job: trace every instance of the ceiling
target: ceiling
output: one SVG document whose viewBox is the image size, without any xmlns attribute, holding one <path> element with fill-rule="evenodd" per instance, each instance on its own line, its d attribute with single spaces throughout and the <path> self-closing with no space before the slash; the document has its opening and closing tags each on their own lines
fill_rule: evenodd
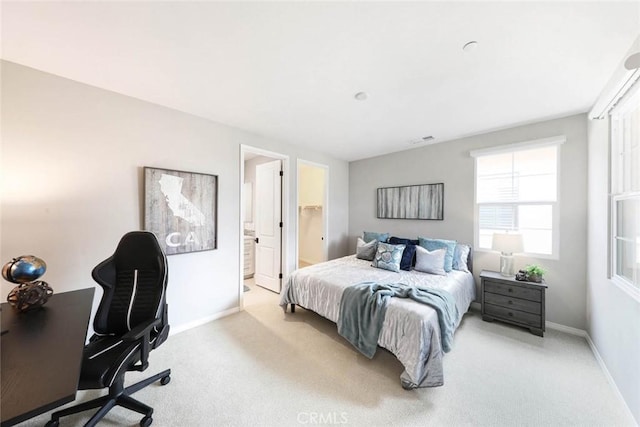
<svg viewBox="0 0 640 427">
<path fill-rule="evenodd" d="M 542 2 L 237 2 L 2 2 L 2 58 L 10 61 L 233 126 L 270 138 L 311 148 L 348 161 L 414 148 L 423 136 L 434 136 L 432 144 L 507 127 L 588 111 L 640 31 L 640 1 Z M 466 53 L 461 47 L 471 40 L 479 42 L 476 49 Z M 369 97 L 363 102 L 353 96 L 363 90 Z"/>
</svg>

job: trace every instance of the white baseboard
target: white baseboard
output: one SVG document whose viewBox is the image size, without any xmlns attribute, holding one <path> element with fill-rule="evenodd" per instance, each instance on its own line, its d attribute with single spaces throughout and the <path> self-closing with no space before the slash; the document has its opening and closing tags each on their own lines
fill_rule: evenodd
<svg viewBox="0 0 640 427">
<path fill-rule="evenodd" d="M 584 337 L 588 336 L 585 330 L 575 328 L 563 325 L 548 321 L 546 321 L 545 324 L 546 328 L 552 329 L 567 333 L 573 335 Z"/>
<path fill-rule="evenodd" d="M 635 421 L 633 414 L 614 380 L 591 338 L 587 332 L 583 330 L 547 321 L 545 326 L 550 329 L 554 329 L 563 332 L 585 338 L 598 364 L 599 365 L 612 389 L 622 403 L 631 419 Z"/>
<path fill-rule="evenodd" d="M 546 321 L 545 324 L 548 329 L 552 329 L 573 335 L 585 338 L 598 364 L 602 370 L 608 382 L 619 399 L 623 404 L 630 418 L 635 421 L 634 416 L 608 369 L 587 331 L 559 324 L 552 322 Z M 472 303 L 472 308 L 475 308 L 474 304 L 480 308 L 480 304 L 476 303 Z"/>
<path fill-rule="evenodd" d="M 614 379 L 610 373 L 604 361 L 600 355 L 597 349 L 590 336 L 585 331 L 585 338 L 591 349 L 593 354 L 602 370 L 607 380 L 611 386 L 614 392 L 622 402 L 629 415 L 632 420 L 636 421 L 636 426 L 639 425 L 634 416 L 633 413 L 625 400 L 616 383 Z"/>
<path fill-rule="evenodd" d="M 217 319 L 236 313 L 240 311 L 239 306 L 231 309 L 220 312 L 179 326 L 174 328 L 170 328 L 170 336 L 186 331 L 186 330 L 194 328 L 210 322 Z"/>
</svg>

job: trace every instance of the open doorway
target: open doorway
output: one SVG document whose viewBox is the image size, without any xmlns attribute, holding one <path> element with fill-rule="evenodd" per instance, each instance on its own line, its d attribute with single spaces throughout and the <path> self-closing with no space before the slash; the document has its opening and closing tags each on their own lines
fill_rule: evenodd
<svg viewBox="0 0 640 427">
<path fill-rule="evenodd" d="M 328 256 L 326 234 L 327 236 L 328 200 L 328 167 L 303 160 L 298 160 L 297 166 L 297 213 L 298 217 L 297 238 L 297 264 L 299 268 L 326 261 Z"/>
<path fill-rule="evenodd" d="M 275 292 L 280 292 L 283 273 L 286 269 L 286 217 L 288 202 L 287 178 L 288 156 L 247 146 L 241 146 L 241 180 L 240 184 L 241 216 L 240 268 L 239 301 L 240 309 L 243 309 L 245 286 L 244 279 L 252 279 L 252 283 Z"/>
</svg>

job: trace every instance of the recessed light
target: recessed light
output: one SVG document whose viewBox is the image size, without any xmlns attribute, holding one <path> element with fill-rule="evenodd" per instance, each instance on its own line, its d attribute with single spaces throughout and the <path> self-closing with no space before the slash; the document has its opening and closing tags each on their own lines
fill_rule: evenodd
<svg viewBox="0 0 640 427">
<path fill-rule="evenodd" d="M 355 94 L 354 97 L 356 100 L 363 101 L 367 99 L 368 98 L 368 94 L 365 92 L 359 92 Z"/>
<path fill-rule="evenodd" d="M 470 41 L 464 45 L 462 49 L 466 52 L 470 52 L 476 49 L 478 45 L 478 42 L 476 41 Z"/>
</svg>

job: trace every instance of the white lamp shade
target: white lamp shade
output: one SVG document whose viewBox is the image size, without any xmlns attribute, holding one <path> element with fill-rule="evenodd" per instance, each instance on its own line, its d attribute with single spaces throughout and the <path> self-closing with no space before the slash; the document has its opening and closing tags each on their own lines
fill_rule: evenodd
<svg viewBox="0 0 640 427">
<path fill-rule="evenodd" d="M 515 233 L 494 233 L 492 243 L 492 249 L 507 254 L 517 253 L 523 251 L 523 239 L 521 234 Z"/>
</svg>

